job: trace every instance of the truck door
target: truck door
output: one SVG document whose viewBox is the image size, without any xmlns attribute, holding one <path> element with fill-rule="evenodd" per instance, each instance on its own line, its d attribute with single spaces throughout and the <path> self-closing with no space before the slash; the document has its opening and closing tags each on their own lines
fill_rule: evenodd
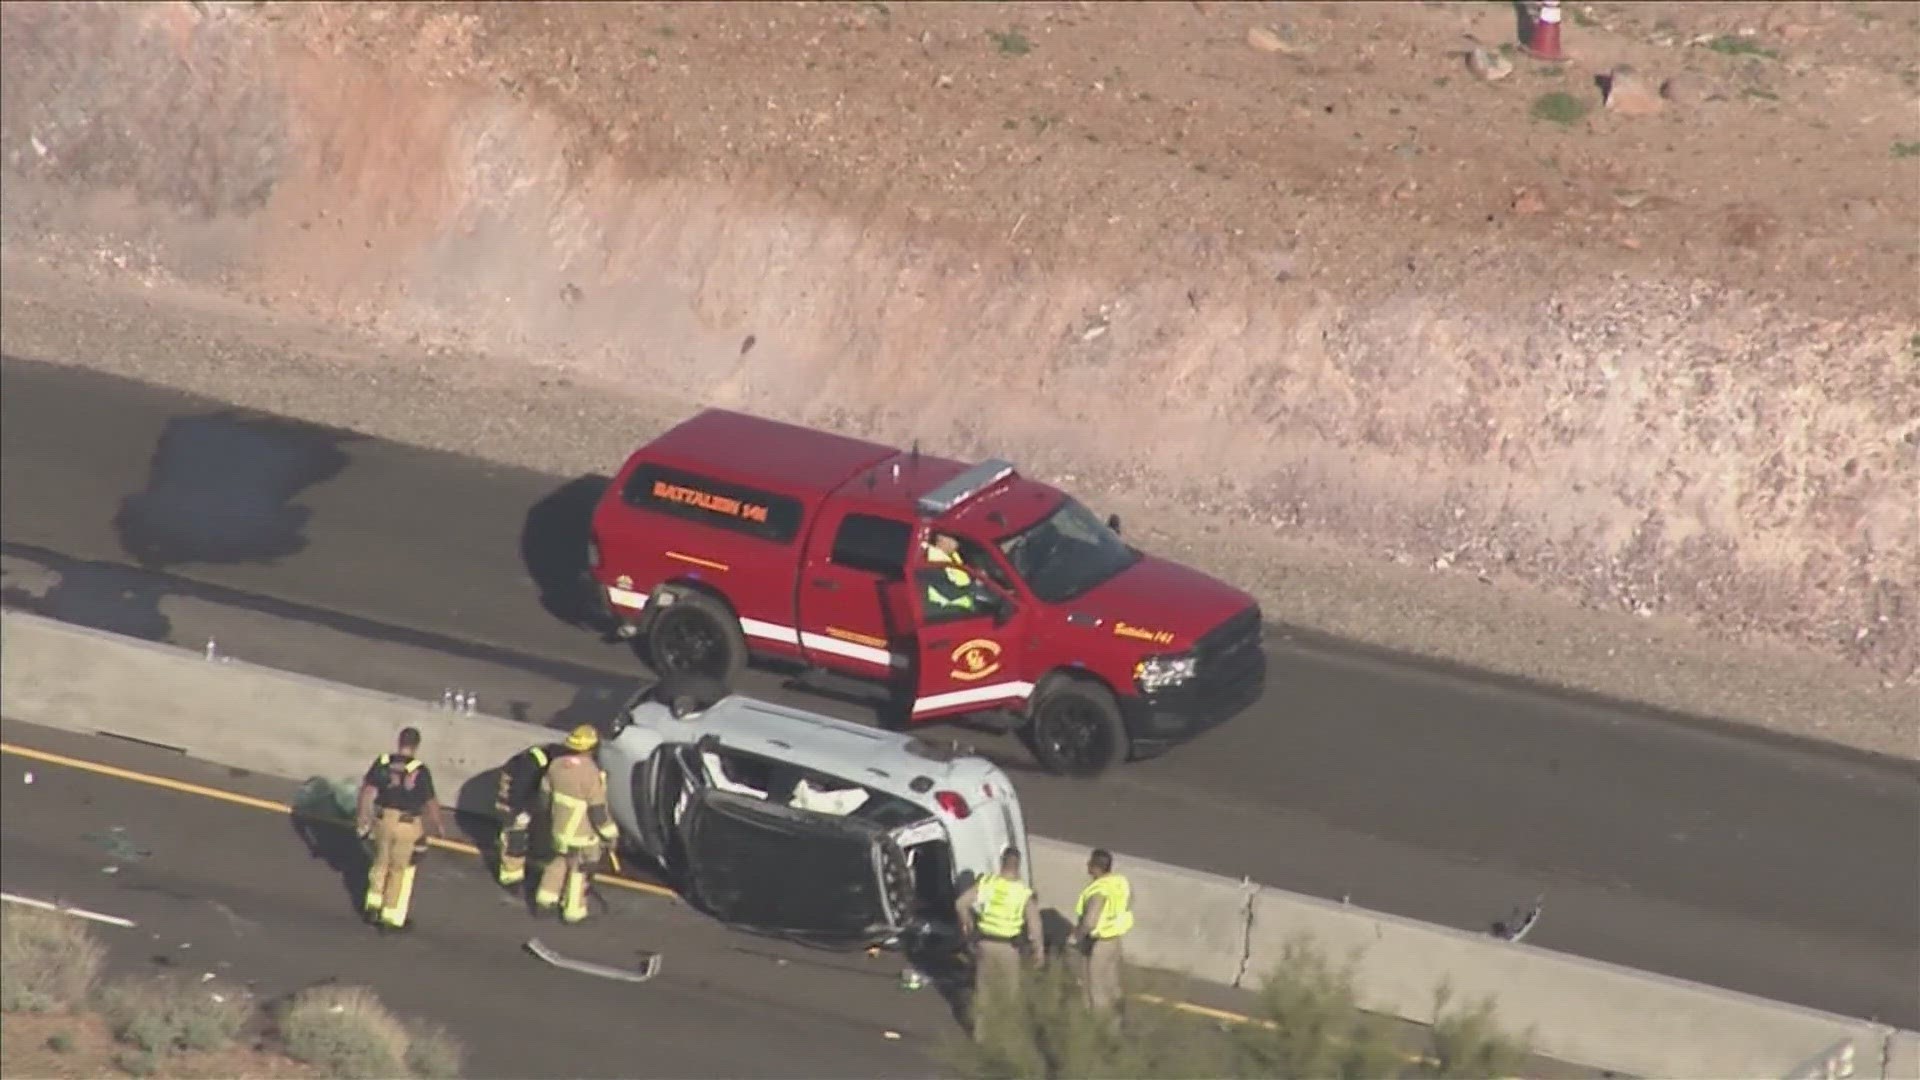
<svg viewBox="0 0 1920 1080">
<path fill-rule="evenodd" d="M 809 662 L 865 678 L 884 679 L 910 665 L 912 628 L 888 600 L 905 579 L 905 568 L 913 527 L 908 521 L 854 510 L 827 509 L 815 530 L 813 544 L 806 557 L 798 587 L 798 618 L 803 649 Z"/>
<path fill-rule="evenodd" d="M 909 550 L 909 607 L 916 623 L 915 686 L 912 721 L 919 722 L 1019 704 L 1029 698 L 1034 685 L 1025 679 L 1024 655 L 1019 646 L 1024 641 L 1027 613 L 977 568 L 971 571 L 975 590 L 972 610 L 958 612 L 931 603 L 927 582 L 943 569 L 927 565 L 919 540 Z"/>
</svg>

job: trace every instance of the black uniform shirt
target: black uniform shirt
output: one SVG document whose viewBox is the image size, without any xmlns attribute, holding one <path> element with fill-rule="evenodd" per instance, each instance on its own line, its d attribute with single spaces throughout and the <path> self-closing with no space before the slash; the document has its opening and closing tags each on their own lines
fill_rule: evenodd
<svg viewBox="0 0 1920 1080">
<path fill-rule="evenodd" d="M 539 790 L 540 781 L 549 763 L 566 751 L 558 743 L 549 743 L 528 748 L 510 759 L 504 768 L 507 779 L 508 805 L 516 809 L 526 808 L 534 802 Z M 536 751 L 545 758 L 536 757 Z"/>
<path fill-rule="evenodd" d="M 373 762 L 362 781 L 376 789 L 375 807 L 395 809 L 403 813 L 418 814 L 435 795 L 431 771 L 426 765 L 407 755 L 383 754 Z"/>
</svg>

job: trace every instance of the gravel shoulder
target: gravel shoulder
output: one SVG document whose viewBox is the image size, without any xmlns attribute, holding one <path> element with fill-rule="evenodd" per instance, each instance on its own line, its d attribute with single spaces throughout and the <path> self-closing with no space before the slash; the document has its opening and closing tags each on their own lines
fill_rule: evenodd
<svg viewBox="0 0 1920 1080">
<path fill-rule="evenodd" d="M 1330 550 L 1251 529 L 1229 533 L 1211 523 L 1190 528 L 1177 503 L 1086 476 L 1048 476 L 1126 518 L 1128 531 L 1146 546 L 1191 561 L 1255 591 L 1273 619 L 1311 632 L 1572 689 L 1908 758 L 1920 758 L 1920 706 L 1911 687 L 1799 648 L 1713 637 L 1674 619 L 1581 608 L 1501 577 Z M 609 470 L 638 443 L 698 406 L 696 402 L 599 383 L 537 364 L 406 346 L 343 327 L 262 310 L 150 277 L 143 282 L 44 263 L 9 251 L 0 262 L 0 347 L 10 356 L 79 365 L 399 441 L 563 475 Z"/>
</svg>

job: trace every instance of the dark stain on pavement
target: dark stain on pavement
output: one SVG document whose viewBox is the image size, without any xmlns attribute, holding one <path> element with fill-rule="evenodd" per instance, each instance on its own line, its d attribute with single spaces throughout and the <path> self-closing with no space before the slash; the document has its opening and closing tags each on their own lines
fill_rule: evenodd
<svg viewBox="0 0 1920 1080">
<path fill-rule="evenodd" d="M 312 511 L 293 502 L 305 489 L 341 474 L 350 462 L 339 444 L 363 436 L 237 409 L 170 419 L 153 453 L 147 488 L 124 499 L 113 523 L 123 550 L 145 568 L 154 569 L 193 563 L 273 562 L 296 554 L 307 546 L 306 531 Z"/>
</svg>

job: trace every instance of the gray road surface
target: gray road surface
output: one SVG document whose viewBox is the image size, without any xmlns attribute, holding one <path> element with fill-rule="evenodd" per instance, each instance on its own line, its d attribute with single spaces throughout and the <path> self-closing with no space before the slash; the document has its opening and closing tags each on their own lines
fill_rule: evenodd
<svg viewBox="0 0 1920 1080">
<path fill-rule="evenodd" d="M 266 1001 L 326 980 L 370 986 L 398 1015 L 442 1022 L 466 1045 L 468 1077 L 929 1077 L 945 1072 L 933 1054 L 954 1027 L 939 995 L 897 989 L 898 960 L 813 952 L 731 933 L 673 902 L 608 889 L 612 913 L 579 928 L 535 921 L 490 881 L 477 859 L 437 850 L 428 854 L 417 888 L 415 932 L 387 939 L 357 922 L 354 897 L 335 861 L 350 866 L 354 842 L 341 832 L 324 829 L 314 854 L 290 817 L 7 756 L 0 786 L 0 838 L 6 891 L 133 919 L 137 928 L 95 927 L 120 972 L 171 971 L 197 980 L 204 973 L 247 984 Z M 160 752 L 7 724 L 6 739 L 286 802 L 293 784 L 246 777 Z M 662 975 L 647 984 L 622 984 L 550 967 L 522 950 L 535 932 L 558 950 L 616 964 L 629 963 L 641 948 L 665 953 Z"/>
<path fill-rule="evenodd" d="M 1909 764 L 1480 679 L 1298 636 L 1273 644 L 1273 689 L 1251 713 L 1163 756 L 1086 785 L 1038 775 L 1017 742 L 985 738 L 983 747 L 1015 768 L 1036 831 L 1476 930 L 1544 890 L 1547 914 L 1530 941 L 1563 950 L 1909 1027 L 1920 1018 L 1920 774 Z M 565 584 L 577 571 L 594 481 L 549 476 L 309 426 L 94 373 L 6 359 L 0 370 L 0 546 L 7 558 L 7 603 L 193 647 L 233 627 L 245 656 L 431 699 L 446 685 L 476 686 L 498 710 L 545 723 L 583 718 L 629 685 L 639 666 L 627 650 L 574 623 Z M 786 689 L 777 675 L 755 674 L 751 691 L 856 718 L 872 718 L 860 703 Z"/>
</svg>

